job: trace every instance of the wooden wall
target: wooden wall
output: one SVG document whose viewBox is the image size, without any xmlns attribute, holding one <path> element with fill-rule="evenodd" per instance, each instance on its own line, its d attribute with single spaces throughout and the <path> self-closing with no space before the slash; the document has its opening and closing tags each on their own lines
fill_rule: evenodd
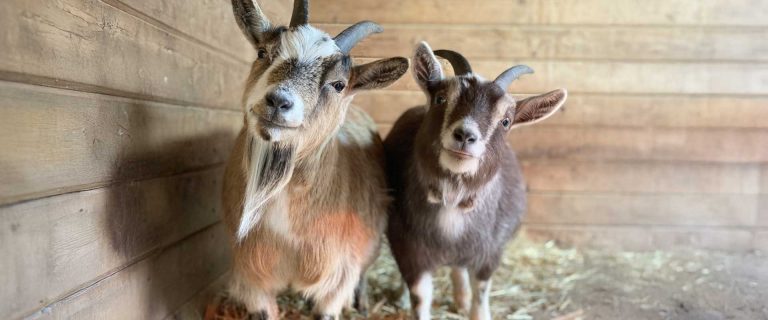
<svg viewBox="0 0 768 320">
<path fill-rule="evenodd" d="M 509 139 L 522 158 L 530 192 L 530 206 L 526 224 L 527 233 L 542 238 L 554 238 L 565 242 L 611 248 L 650 249 L 688 246 L 721 249 L 768 249 L 768 2 L 757 0 L 718 1 L 548 0 L 423 0 L 313 0 L 311 21 L 333 33 L 362 18 L 380 22 L 386 31 L 367 40 L 352 52 L 360 57 L 371 58 L 411 54 L 417 42 L 426 39 L 434 49 L 449 48 L 467 55 L 476 71 L 490 79 L 513 64 L 529 64 L 537 73 L 517 81 L 510 89 L 520 95 L 540 93 L 566 86 L 571 93 L 564 111 L 541 124 L 515 131 Z M 366 108 L 378 121 L 384 134 L 402 111 L 424 101 L 410 74 L 387 91 L 361 95 L 355 101 Z"/>
<path fill-rule="evenodd" d="M 239 102 L 253 51 L 234 23 L 229 0 L 99 0 L 5 0 L 0 6 L 0 217 L 0 319 L 38 318 L 155 319 L 173 316 L 181 307 L 225 273 L 229 264 L 228 243 L 219 220 L 219 194 L 223 164 L 242 121 Z M 260 1 L 274 20 L 287 20 L 291 4 L 283 1 Z"/>
<path fill-rule="evenodd" d="M 0 319 L 73 318 L 145 319 L 188 315 L 210 283 L 220 283 L 230 260 L 217 211 L 222 167 L 242 118 L 238 103 L 252 50 L 235 26 L 228 0 L 5 0 L 0 5 L 0 254 Z M 467 54 L 479 72 L 490 77 L 516 62 L 529 64 L 538 71 L 513 86 L 515 93 L 528 94 L 566 86 L 572 93 L 565 112 L 538 126 L 520 130 L 510 137 L 524 162 L 532 194 L 527 230 L 534 235 L 608 247 L 657 248 L 678 245 L 727 249 L 768 248 L 768 106 L 768 11 L 763 0 L 689 1 L 421 0 L 312 0 L 312 21 L 334 34 L 352 22 L 367 18 L 383 23 L 387 32 L 361 44 L 354 52 L 363 62 L 379 57 L 410 54 L 416 42 L 425 38 L 436 48 L 451 48 Z M 402 110 L 423 100 L 408 76 L 387 91 L 361 95 L 356 101 L 375 116 L 384 134 Z M 274 21 L 286 21 L 291 1 L 259 0 Z"/>
</svg>

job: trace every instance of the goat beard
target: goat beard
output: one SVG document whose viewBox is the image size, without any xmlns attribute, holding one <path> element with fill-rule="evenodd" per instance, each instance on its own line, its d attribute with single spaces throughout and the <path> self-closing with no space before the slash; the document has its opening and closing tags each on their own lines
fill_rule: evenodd
<svg viewBox="0 0 768 320">
<path fill-rule="evenodd" d="M 295 165 L 296 146 L 285 142 L 272 142 L 250 135 L 249 140 L 248 150 L 245 154 L 244 162 L 246 175 L 246 186 L 243 210 L 237 232 L 237 242 L 242 242 L 261 219 L 265 208 L 272 199 L 286 187 L 292 176 Z"/>
</svg>

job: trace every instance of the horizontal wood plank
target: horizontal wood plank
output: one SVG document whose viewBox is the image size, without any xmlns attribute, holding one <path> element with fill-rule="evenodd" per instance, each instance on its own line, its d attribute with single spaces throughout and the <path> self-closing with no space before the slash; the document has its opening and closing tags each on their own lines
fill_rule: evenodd
<svg viewBox="0 0 768 320">
<path fill-rule="evenodd" d="M 729 162 L 740 163 L 763 162 L 768 161 L 768 150 L 765 146 L 768 139 L 768 131 L 756 129 L 678 129 L 656 128 L 604 128 L 544 126 L 533 126 L 516 130 L 509 135 L 509 140 L 520 158 L 528 160 L 539 159 L 621 160 L 645 161 L 650 160 L 674 161 Z"/>
<path fill-rule="evenodd" d="M 168 33 L 135 17 L 99 1 L 62 0 L 53 2 L 44 0 L 18 1 L 6 1 L 0 15 L 0 29 L 4 30 L 4 36 L 0 38 L 0 78 L 36 83 L 43 81 L 36 77 L 46 77 L 46 85 L 84 87 L 88 91 L 145 96 L 161 100 L 179 101 L 212 107 L 239 110 L 243 84 L 249 70 L 245 63 Z"/>
<path fill-rule="evenodd" d="M 428 0 L 416 1 L 400 0 L 378 1 L 334 0 L 317 0 L 311 2 L 312 21 L 319 23 L 354 23 L 363 17 L 382 23 L 426 24 L 558 24 L 571 25 L 575 24 L 618 25 L 657 25 L 768 26 L 768 12 L 765 2 L 758 0 L 740 0 L 724 2 L 717 0 L 708 0 L 693 2 L 656 0 L 639 2 L 630 0 L 609 1 L 595 0 L 582 1 L 578 0 L 535 0 L 521 1 L 499 0 L 470 1 L 452 0 Z"/>
<path fill-rule="evenodd" d="M 203 319 L 208 305 L 218 297 L 226 293 L 227 285 L 231 278 L 231 272 L 227 272 L 215 280 L 208 286 L 202 290 L 176 310 L 165 318 L 166 320 L 189 319 Z"/>
<path fill-rule="evenodd" d="M 753 244 L 754 248 L 763 252 L 768 252 L 768 230 L 764 230 L 757 231 L 755 234 Z"/>
<path fill-rule="evenodd" d="M 449 49 L 459 52 L 470 60 L 563 59 L 635 61 L 640 60 L 677 61 L 768 61 L 768 43 L 754 40 L 765 36 L 766 29 L 746 28 L 632 27 L 610 26 L 538 26 L 522 25 L 506 26 L 502 25 L 482 26 L 420 25 L 383 25 L 384 32 L 373 36 L 357 45 L 352 51 L 353 55 L 368 57 L 401 56 L 411 56 L 417 44 L 422 41 L 427 41 L 433 49 Z M 348 26 L 344 24 L 321 24 L 316 26 L 334 35 Z"/>
<path fill-rule="evenodd" d="M 530 192 L 528 199 L 528 211 L 527 222 L 541 224 L 621 225 L 690 226 L 723 226 L 742 227 L 753 226 L 758 213 L 759 195 L 721 194 L 649 194 L 627 193 L 586 193 L 582 194 L 569 192 L 560 193 L 556 192 Z"/>
<path fill-rule="evenodd" d="M 0 153 L 0 205 L 32 198 L 93 188 L 116 182 L 177 173 L 223 163 L 227 158 L 235 136 L 242 124 L 242 115 L 238 112 L 193 108 L 58 89 L 38 87 L 29 85 L 0 82 L 0 148 L 9 151 Z"/>
<path fill-rule="evenodd" d="M 184 175 L 136 182 L 99 189 L 62 195 L 0 208 L 0 251 L 8 258 L 0 259 L 0 283 L 0 299 L 5 302 L 0 305 L 0 318 L 13 319 L 26 315 L 80 289 L 96 280 L 119 270 L 136 259 L 184 238 L 188 235 L 219 221 L 218 209 L 223 169 L 219 168 Z M 190 276 L 186 281 L 201 281 L 179 268 L 178 276 Z M 216 266 L 217 261 L 207 260 L 197 264 Z M 190 253 L 196 260 L 202 256 Z M 133 313 L 122 313 L 127 317 Z"/>
<path fill-rule="evenodd" d="M 149 17 L 150 23 L 156 23 L 163 29 L 178 31 L 203 43 L 244 60 L 249 61 L 255 57 L 255 50 L 242 34 L 234 19 L 230 1 L 190 1 L 178 0 L 156 1 L 128 0 L 106 0 L 106 2 L 140 17 Z M 291 10 L 291 3 L 287 1 L 260 1 L 259 5 L 271 22 L 277 24 L 289 22 Z"/>
<path fill-rule="evenodd" d="M 72 296 L 49 307 L 39 318 L 44 319 L 161 319 L 169 315 L 191 298 L 225 273 L 229 267 L 231 259 L 228 240 L 220 223 L 191 236 L 187 239 L 174 245 L 127 268 Z"/>
<path fill-rule="evenodd" d="M 658 227 L 652 228 L 640 226 L 603 226 L 527 225 L 524 228 L 526 234 L 534 240 L 555 240 L 561 245 L 596 248 L 607 250 L 622 250 L 637 251 L 658 250 L 662 249 L 667 250 L 679 249 L 688 250 L 692 248 L 737 251 L 743 251 L 750 250 L 753 245 L 753 234 L 750 230 L 742 228 L 688 228 Z"/>
<path fill-rule="evenodd" d="M 548 92 L 557 88 L 567 88 L 571 93 L 652 94 L 676 94 L 765 95 L 768 90 L 768 63 L 759 63 L 641 62 L 582 61 L 520 59 L 505 61 L 479 60 L 471 61 L 474 71 L 491 80 L 505 70 L 517 64 L 525 64 L 534 69 L 536 73 L 532 75 L 526 75 L 515 81 L 510 88 L 513 92 L 531 94 Z M 412 76 L 404 76 L 391 86 L 390 89 L 416 91 L 420 90 Z M 446 61 L 442 62 L 448 75 L 452 74 Z M 357 59 L 363 62 L 376 60 L 372 58 Z"/>
<path fill-rule="evenodd" d="M 571 93 L 562 112 L 536 125 L 541 126 L 561 125 L 584 126 L 639 127 L 721 128 L 768 128 L 768 111 L 768 97 L 673 95 L 633 95 L 587 94 Z M 378 123 L 391 124 L 406 110 L 412 107 L 424 104 L 426 99 L 422 91 L 388 91 L 384 90 L 359 94 L 353 102 L 370 114 Z M 515 95 L 518 100 L 528 95 Z"/>
<path fill-rule="evenodd" d="M 613 128 L 609 127 L 601 128 L 558 126 L 533 126 L 518 129 L 510 133 L 508 140 L 520 159 L 528 161 L 549 160 L 570 160 L 593 161 L 599 160 L 644 161 L 674 161 L 697 162 L 735 163 L 745 164 L 768 161 L 768 149 L 764 147 L 768 137 L 768 130 L 730 129 Z M 384 138 L 391 129 L 392 124 L 378 124 L 379 133 Z"/>
<path fill-rule="evenodd" d="M 760 175 L 760 165 L 750 164 L 666 162 L 604 161 L 579 161 L 535 160 L 521 162 L 530 192 L 557 192 L 564 193 L 573 192 L 577 193 L 586 192 L 590 193 L 613 192 L 627 194 L 666 194 L 671 196 L 682 194 L 694 194 L 705 197 L 701 194 L 745 194 L 755 195 L 761 192 L 759 179 Z M 768 190 L 762 190 L 763 194 L 768 195 Z"/>
</svg>

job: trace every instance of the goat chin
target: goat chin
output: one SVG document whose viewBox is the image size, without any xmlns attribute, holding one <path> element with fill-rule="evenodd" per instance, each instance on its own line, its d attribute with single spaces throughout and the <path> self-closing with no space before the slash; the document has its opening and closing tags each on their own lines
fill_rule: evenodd
<svg viewBox="0 0 768 320">
<path fill-rule="evenodd" d="M 266 141 L 258 137 L 250 136 L 249 141 L 249 150 L 245 154 L 244 162 L 246 175 L 246 191 L 243 210 L 237 232 L 237 242 L 242 242 L 259 221 L 263 213 L 263 208 L 272 198 L 283 190 L 290 180 L 295 165 L 293 159 L 295 153 L 293 146 L 283 143 Z"/>
<path fill-rule="evenodd" d="M 449 171 L 455 174 L 472 174 L 476 173 L 479 167 L 479 161 L 477 158 L 461 159 L 451 155 L 444 151 L 441 151 L 439 157 L 439 162 L 440 166 Z"/>
</svg>

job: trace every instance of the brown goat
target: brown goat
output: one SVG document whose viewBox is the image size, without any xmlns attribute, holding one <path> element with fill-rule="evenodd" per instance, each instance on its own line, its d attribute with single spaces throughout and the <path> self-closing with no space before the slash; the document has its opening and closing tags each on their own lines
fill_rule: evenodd
<svg viewBox="0 0 768 320">
<path fill-rule="evenodd" d="M 511 128 L 539 121 L 553 114 L 566 100 L 567 93 L 562 89 L 517 101 L 505 92 L 508 85 L 521 74 L 533 72 L 527 66 L 516 66 L 504 72 L 494 81 L 487 81 L 472 72 L 468 62 L 458 53 L 446 50 L 432 51 L 426 43 L 420 43 L 413 59 L 414 76 L 427 97 L 427 105 L 409 109 L 396 122 L 385 141 L 389 182 L 395 197 L 387 234 L 400 271 L 410 291 L 415 319 L 429 319 L 432 294 L 431 274 L 437 267 L 450 266 L 454 289 L 454 301 L 463 312 L 469 311 L 471 319 L 491 319 L 489 303 L 490 277 L 498 266 L 505 244 L 517 231 L 526 207 L 525 183 L 515 155 L 504 139 Z M 447 58 L 454 67 L 456 77 L 444 78 L 441 67 L 434 54 Z M 471 300 L 468 290 L 472 282 Z"/>
<path fill-rule="evenodd" d="M 296 0 L 289 27 L 272 26 L 253 0 L 232 0 L 234 15 L 246 38 L 254 45 L 258 55 L 252 66 L 242 101 L 245 113 L 244 126 L 239 135 L 226 169 L 223 194 L 224 221 L 231 235 L 234 258 L 233 278 L 229 288 L 231 297 L 244 303 L 250 314 L 258 319 L 277 319 L 279 315 L 275 296 L 290 287 L 315 301 L 315 313 L 321 318 L 336 318 L 353 297 L 355 286 L 377 254 L 386 221 L 386 210 L 389 200 L 386 190 L 383 147 L 374 123 L 364 112 L 350 105 L 353 96 L 362 90 L 380 88 L 391 84 L 406 72 L 408 63 L 406 58 L 392 58 L 354 67 L 348 53 L 358 41 L 381 28 L 373 22 L 363 22 L 353 25 L 334 38 L 307 24 L 307 1 Z"/>
</svg>

